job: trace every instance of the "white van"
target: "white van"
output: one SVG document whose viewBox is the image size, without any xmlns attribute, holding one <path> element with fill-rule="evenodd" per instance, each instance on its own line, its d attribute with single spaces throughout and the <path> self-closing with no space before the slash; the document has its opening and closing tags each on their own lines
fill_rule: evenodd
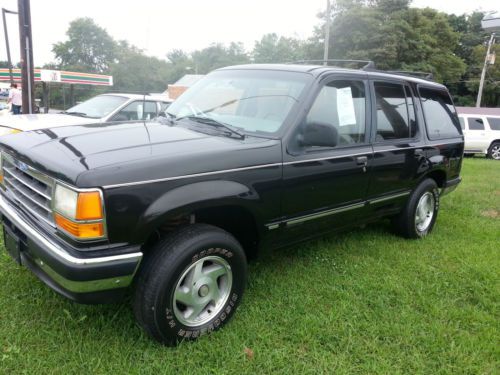
<svg viewBox="0 0 500 375">
<path fill-rule="evenodd" d="M 496 160 L 500 160 L 500 116 L 479 115 L 467 114 L 459 114 L 460 121 L 465 140 L 464 153 L 467 154 L 473 154 L 480 153 L 484 154 L 488 157 Z"/>
</svg>

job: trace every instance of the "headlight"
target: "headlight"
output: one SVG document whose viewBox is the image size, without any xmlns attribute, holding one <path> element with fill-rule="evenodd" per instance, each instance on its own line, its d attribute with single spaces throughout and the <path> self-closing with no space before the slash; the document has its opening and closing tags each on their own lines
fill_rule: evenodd
<svg viewBox="0 0 500 375">
<path fill-rule="evenodd" d="M 8 135 L 9 134 L 13 134 L 21 132 L 21 130 L 11 128 L 0 126 L 0 136 Z"/>
<path fill-rule="evenodd" d="M 104 216 L 103 205 L 101 191 L 96 189 L 91 189 L 82 191 L 78 191 L 57 183 L 55 187 L 54 198 L 54 219 L 58 228 L 64 232 L 77 239 L 98 239 L 105 237 Z"/>
</svg>

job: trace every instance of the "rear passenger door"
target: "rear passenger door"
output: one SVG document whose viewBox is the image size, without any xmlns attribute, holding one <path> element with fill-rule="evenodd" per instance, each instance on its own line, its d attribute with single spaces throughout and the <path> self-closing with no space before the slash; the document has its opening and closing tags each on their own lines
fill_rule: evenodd
<svg viewBox="0 0 500 375">
<path fill-rule="evenodd" d="M 479 152 L 488 148 L 489 144 L 487 141 L 485 125 L 483 118 L 479 117 L 468 117 L 467 120 L 468 129 L 466 134 L 467 144 L 467 149 L 472 151 L 479 151 Z"/>
<path fill-rule="evenodd" d="M 394 80 L 394 81 L 377 80 L 370 83 L 373 95 L 372 104 L 374 108 L 372 121 L 375 125 L 372 132 L 372 136 L 374 155 L 371 171 L 371 179 L 368 197 L 369 203 L 380 203 L 384 205 L 389 205 L 405 199 L 412 187 L 420 162 L 423 157 L 422 142 L 422 136 L 417 124 L 416 99 L 412 89 L 406 82 Z"/>
</svg>

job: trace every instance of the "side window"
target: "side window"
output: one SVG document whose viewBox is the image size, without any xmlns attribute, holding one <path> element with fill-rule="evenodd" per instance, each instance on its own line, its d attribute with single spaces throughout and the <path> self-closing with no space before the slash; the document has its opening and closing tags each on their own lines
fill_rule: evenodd
<svg viewBox="0 0 500 375">
<path fill-rule="evenodd" d="M 365 87 L 363 81 L 339 80 L 330 83 L 322 88 L 315 100 L 306 118 L 306 126 L 313 124 L 321 124 L 331 126 L 336 128 L 338 135 L 338 140 L 337 145 L 342 146 L 356 144 L 365 142 L 366 123 L 365 118 Z"/>
<path fill-rule="evenodd" d="M 484 130 L 485 128 L 483 120 L 480 118 L 468 118 L 468 122 L 469 130 Z"/>
<path fill-rule="evenodd" d="M 500 131 L 500 118 L 498 118 L 488 117 L 487 119 L 489 123 L 490 127 L 491 130 Z"/>
<path fill-rule="evenodd" d="M 425 120 L 428 133 L 430 139 L 435 139 L 456 137 L 461 135 L 460 123 L 459 122 L 456 111 L 449 95 L 446 91 L 428 88 L 424 87 L 420 87 L 419 89 L 423 110 Z"/>
<path fill-rule="evenodd" d="M 405 90 L 408 109 L 409 118 L 410 124 L 410 138 L 415 138 L 418 132 L 418 126 L 416 120 L 416 114 L 415 110 L 414 99 L 410 89 L 408 86 L 405 86 Z"/>
<path fill-rule="evenodd" d="M 157 114 L 157 107 L 155 102 L 147 101 L 134 101 L 126 106 L 121 110 L 113 117 L 113 121 L 124 121 L 145 120 L 149 120 L 155 118 Z"/>
<path fill-rule="evenodd" d="M 459 119 L 462 131 L 463 130 L 465 130 L 465 123 L 464 118 L 460 117 L 459 118 Z"/>
<path fill-rule="evenodd" d="M 412 98 L 408 98 L 411 99 L 411 109 L 413 113 L 410 115 L 410 106 L 407 104 L 407 95 L 405 91 L 405 86 L 399 84 L 384 82 L 374 82 L 375 89 L 377 116 L 377 126 L 376 141 L 382 141 L 386 140 L 410 138 L 416 134 L 416 125 L 414 108 Z"/>
</svg>

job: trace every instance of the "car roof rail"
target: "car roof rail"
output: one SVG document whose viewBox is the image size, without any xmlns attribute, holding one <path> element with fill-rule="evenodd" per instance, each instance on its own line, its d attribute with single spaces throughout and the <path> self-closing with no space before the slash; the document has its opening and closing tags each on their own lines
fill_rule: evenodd
<svg viewBox="0 0 500 375">
<path fill-rule="evenodd" d="M 337 59 L 320 59 L 318 60 L 302 60 L 290 62 L 287 64 L 322 64 L 330 66 L 335 66 L 340 67 L 339 65 L 352 63 L 361 64 L 360 70 L 374 70 L 376 69 L 374 61 L 368 60 L 359 60 Z"/>
<path fill-rule="evenodd" d="M 380 71 L 383 72 L 393 74 L 403 75 L 415 77 L 433 81 L 434 79 L 433 73 L 428 72 L 408 71 L 400 71 L 393 70 L 389 71 Z"/>
</svg>

